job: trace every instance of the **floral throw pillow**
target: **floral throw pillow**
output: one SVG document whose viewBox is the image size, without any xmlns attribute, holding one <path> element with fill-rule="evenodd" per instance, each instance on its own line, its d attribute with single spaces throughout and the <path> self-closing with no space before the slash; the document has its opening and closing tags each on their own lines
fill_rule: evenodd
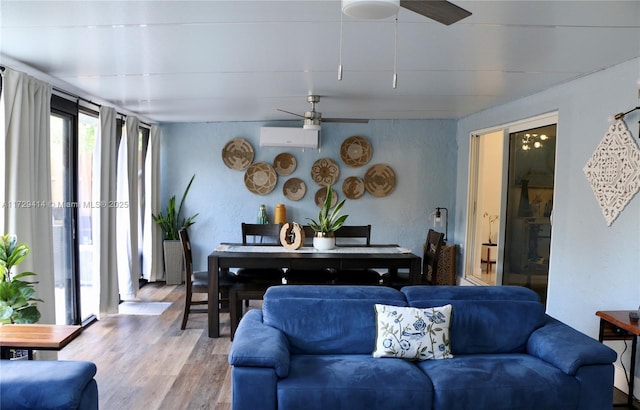
<svg viewBox="0 0 640 410">
<path fill-rule="evenodd" d="M 444 359 L 453 357 L 450 346 L 449 330 L 451 319 L 452 304 L 439 307 L 425 308 L 402 307 L 379 304 L 375 304 L 377 327 L 376 345 L 372 357 L 392 357 L 413 360 Z"/>
</svg>

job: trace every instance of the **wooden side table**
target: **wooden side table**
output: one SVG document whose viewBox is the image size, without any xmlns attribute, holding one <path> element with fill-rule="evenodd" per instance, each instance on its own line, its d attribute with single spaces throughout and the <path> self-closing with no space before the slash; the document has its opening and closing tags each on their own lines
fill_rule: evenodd
<svg viewBox="0 0 640 410">
<path fill-rule="evenodd" d="M 629 310 L 622 311 L 597 311 L 596 314 L 600 318 L 599 339 L 600 343 L 607 340 L 632 340 L 630 372 L 628 394 L 628 399 L 626 404 L 614 404 L 614 406 L 627 406 L 634 409 L 633 398 L 637 344 L 637 340 L 640 335 L 640 327 L 639 322 L 631 322 L 629 316 Z"/>
<path fill-rule="evenodd" d="M 483 243 L 482 245 L 483 247 L 487 247 L 487 256 L 485 261 L 485 259 L 481 259 L 481 263 L 486 263 L 486 269 L 487 273 L 491 273 L 491 267 L 496 264 L 496 260 L 495 259 L 491 260 L 491 249 L 498 246 L 496 245 L 498 244 L 488 243 Z"/>
<path fill-rule="evenodd" d="M 28 350 L 28 359 L 33 360 L 33 350 L 60 350 L 68 344 L 80 334 L 82 330 L 81 326 L 58 325 L 36 324 L 9 324 L 7 325 L 0 325 L 0 337 L 1 359 L 7 359 L 9 355 L 9 349 L 24 349 Z"/>
</svg>

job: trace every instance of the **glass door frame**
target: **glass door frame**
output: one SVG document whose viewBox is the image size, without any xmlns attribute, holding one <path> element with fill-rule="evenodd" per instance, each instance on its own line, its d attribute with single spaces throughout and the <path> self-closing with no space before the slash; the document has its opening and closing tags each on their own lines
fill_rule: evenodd
<svg viewBox="0 0 640 410">
<path fill-rule="evenodd" d="M 496 285 L 502 285 L 504 256 L 504 240 L 506 232 L 506 220 L 508 185 L 509 155 L 509 134 L 558 123 L 559 116 L 557 110 L 525 119 L 470 132 L 468 186 L 465 245 L 463 268 L 463 281 L 475 285 L 488 285 L 473 276 L 474 263 L 478 262 L 475 256 L 477 243 L 475 236 L 476 224 L 481 223 L 482 217 L 478 215 L 477 202 L 479 171 L 479 158 L 480 136 L 499 132 L 503 133 L 503 164 L 501 172 L 502 178 L 500 182 L 501 186 L 500 210 L 497 229 L 498 241 L 495 267 L 496 271 Z"/>
</svg>

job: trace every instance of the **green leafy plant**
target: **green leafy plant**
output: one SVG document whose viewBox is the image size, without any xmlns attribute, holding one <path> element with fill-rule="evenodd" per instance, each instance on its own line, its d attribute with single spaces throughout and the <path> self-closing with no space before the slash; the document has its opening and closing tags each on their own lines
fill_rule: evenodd
<svg viewBox="0 0 640 410">
<path fill-rule="evenodd" d="M 36 306 L 36 302 L 43 302 L 41 299 L 35 298 L 35 290 L 34 285 L 39 282 L 32 282 L 20 280 L 26 277 L 32 276 L 36 276 L 36 273 L 30 272 L 24 272 L 13 275 L 12 270 L 13 267 L 20 264 L 30 252 L 30 248 L 24 243 L 17 244 L 17 236 L 10 234 L 5 234 L 0 239 L 0 324 L 16 323 L 18 324 L 35 323 L 40 319 L 41 315 Z"/>
<path fill-rule="evenodd" d="M 338 216 L 346 200 L 343 200 L 339 203 L 331 211 L 331 205 L 333 198 L 333 193 L 332 186 L 328 184 L 326 197 L 322 207 L 319 212 L 317 220 L 306 218 L 310 220 L 309 226 L 317 233 L 329 234 L 339 229 L 345 222 L 348 216 L 346 215 Z"/>
<path fill-rule="evenodd" d="M 198 213 L 187 218 L 180 219 L 182 208 L 185 200 L 195 177 L 195 175 L 193 175 L 186 188 L 182 196 L 179 207 L 176 209 L 176 196 L 174 195 L 170 198 L 166 209 L 166 213 L 159 212 L 161 213 L 152 216 L 154 220 L 160 227 L 166 240 L 179 240 L 179 230 L 182 228 L 186 228 L 194 224 L 194 219 L 200 214 Z"/>
</svg>

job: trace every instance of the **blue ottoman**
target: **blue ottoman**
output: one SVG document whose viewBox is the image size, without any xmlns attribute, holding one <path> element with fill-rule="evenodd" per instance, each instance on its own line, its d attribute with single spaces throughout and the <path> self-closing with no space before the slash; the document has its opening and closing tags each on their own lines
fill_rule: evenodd
<svg viewBox="0 0 640 410">
<path fill-rule="evenodd" d="M 0 408 L 17 410 L 22 409 L 98 409 L 98 393 L 97 384 L 94 378 L 97 369 L 94 363 L 83 361 L 0 360 Z"/>
</svg>

